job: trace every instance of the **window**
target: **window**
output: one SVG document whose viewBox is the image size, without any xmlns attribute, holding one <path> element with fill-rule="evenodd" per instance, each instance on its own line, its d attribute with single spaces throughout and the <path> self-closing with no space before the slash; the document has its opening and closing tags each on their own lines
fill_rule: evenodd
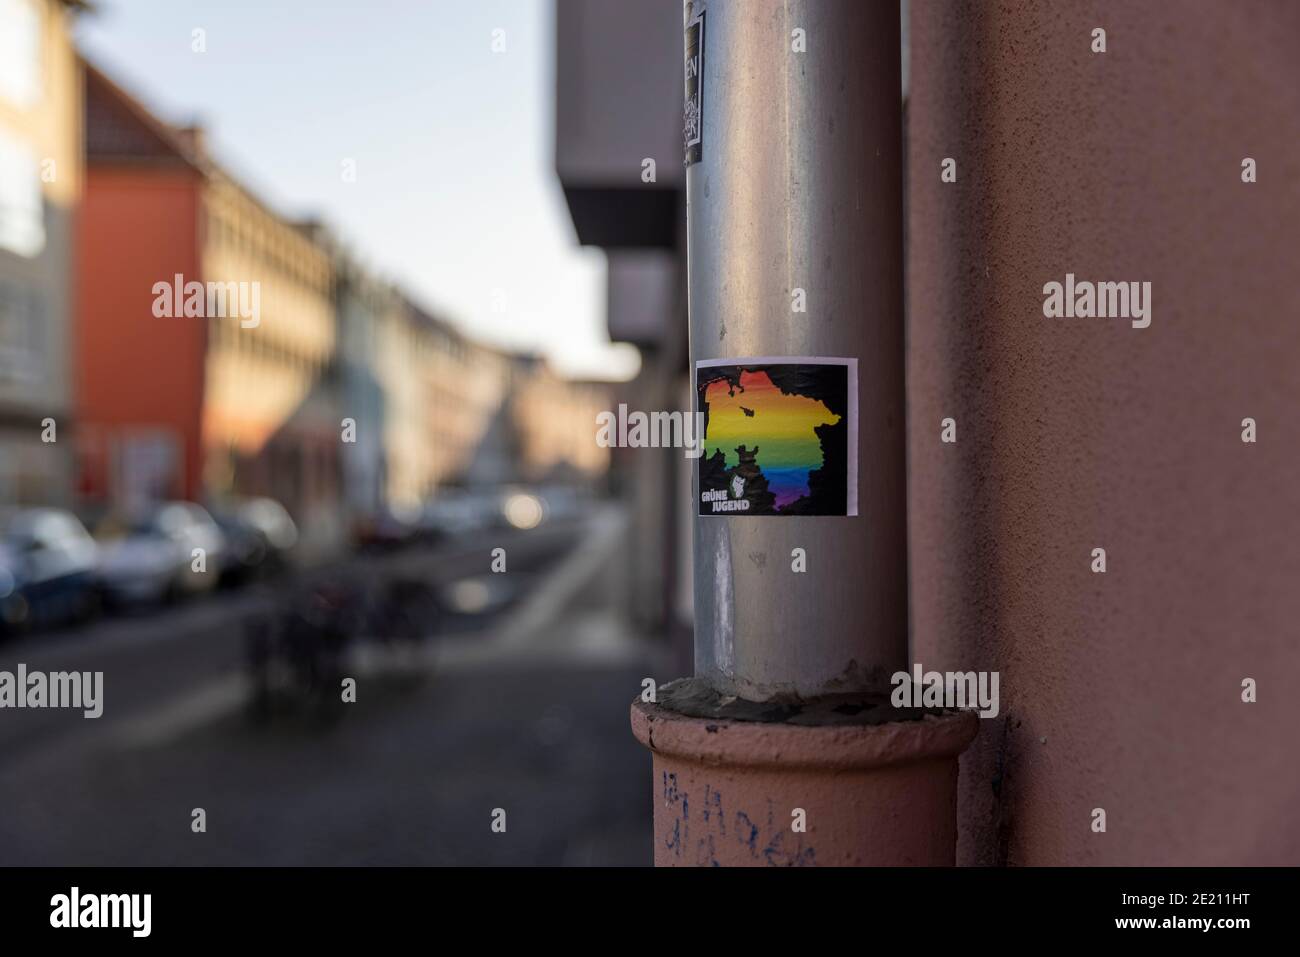
<svg viewBox="0 0 1300 957">
<path fill-rule="evenodd" d="M 47 375 L 44 329 L 42 322 L 42 304 L 34 291 L 13 283 L 0 282 L 0 384 L 13 383 L 27 386 L 40 381 Z"/>
<path fill-rule="evenodd" d="M 38 10 L 30 0 L 0 0 L 0 96 L 25 109 L 34 106 L 41 92 L 41 24 Z"/>
<path fill-rule="evenodd" d="M 45 241 L 42 189 L 37 157 L 21 139 L 0 128 L 0 250 L 6 250 L 22 256 L 33 257 L 43 249 Z"/>
</svg>

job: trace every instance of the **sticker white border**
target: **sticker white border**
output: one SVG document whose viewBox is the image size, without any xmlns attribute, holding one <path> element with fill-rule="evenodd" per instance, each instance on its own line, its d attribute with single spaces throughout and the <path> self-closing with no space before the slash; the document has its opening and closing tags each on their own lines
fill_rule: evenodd
<svg viewBox="0 0 1300 957">
<path fill-rule="evenodd" d="M 854 357 L 792 356 L 761 356 L 706 359 L 696 360 L 692 382 L 693 401 L 692 412 L 698 411 L 698 373 L 700 369 L 721 366 L 743 366 L 771 364 L 839 365 L 847 368 L 848 412 L 850 423 L 847 439 L 846 511 L 845 516 L 816 515 L 812 516 L 751 516 L 756 518 L 779 517 L 831 518 L 840 517 L 856 517 L 858 513 L 858 409 L 859 403 L 858 380 L 858 359 Z M 699 517 L 714 518 L 743 517 L 721 513 L 716 515 L 703 515 Z M 698 462 L 697 458 L 695 494 L 698 497 Z M 693 510 L 699 514 L 699 500 L 693 503 Z M 701 435 L 701 450 L 704 439 Z"/>
</svg>

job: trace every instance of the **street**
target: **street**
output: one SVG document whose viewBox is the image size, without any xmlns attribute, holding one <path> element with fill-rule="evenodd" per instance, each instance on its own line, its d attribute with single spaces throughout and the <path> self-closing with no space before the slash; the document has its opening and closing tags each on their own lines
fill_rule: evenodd
<svg viewBox="0 0 1300 957">
<path fill-rule="evenodd" d="M 488 567 L 491 548 L 506 547 L 517 594 L 493 612 L 451 620 L 426 642 L 405 649 L 368 641 L 353 645 L 343 672 L 357 679 L 356 703 L 337 706 L 326 719 L 307 709 L 252 718 L 241 621 L 271 600 L 264 590 L 226 591 L 186 606 L 106 620 L 85 629 L 27 636 L 0 646 L 0 668 L 103 670 L 104 716 L 92 721 L 71 710 L 0 711 L 0 864 L 304 864 L 647 864 L 650 859 L 649 758 L 628 732 L 627 707 L 646 675 L 656 675 L 648 647 L 631 637 L 614 612 L 618 587 L 606 557 L 618 546 L 625 517 L 609 509 L 577 520 L 387 556 L 355 559 L 353 568 L 382 575 L 419 568 L 428 579 L 444 585 Z M 203 808 L 207 831 L 191 830 L 195 808 Z M 505 832 L 491 829 L 494 809 L 505 810 Z"/>
</svg>

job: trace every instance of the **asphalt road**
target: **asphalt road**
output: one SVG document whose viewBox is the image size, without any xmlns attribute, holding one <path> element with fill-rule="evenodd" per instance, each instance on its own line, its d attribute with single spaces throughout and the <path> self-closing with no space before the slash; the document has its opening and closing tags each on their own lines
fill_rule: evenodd
<svg viewBox="0 0 1300 957">
<path fill-rule="evenodd" d="M 249 616 L 269 610 L 287 586 L 282 584 L 216 591 L 178 606 L 135 610 L 76 628 L 40 632 L 0 642 L 0 670 L 12 671 L 20 661 L 31 671 L 103 671 L 105 678 L 105 716 L 94 724 L 148 718 L 219 680 L 238 676 L 245 672 L 244 622 Z M 582 522 L 567 522 L 528 531 L 504 530 L 480 533 L 471 540 L 389 554 L 357 556 L 345 563 L 352 575 L 417 574 L 433 583 L 446 584 L 469 575 L 489 573 L 492 548 L 507 548 L 509 579 L 523 592 L 534 572 L 578 543 L 586 528 Z M 0 759 L 12 758 L 28 748 L 45 746 L 52 736 L 83 731 L 81 715 L 63 710 L 0 710 Z M 457 623 L 459 628 L 486 629 L 494 624 L 489 617 L 476 621 Z"/>
<path fill-rule="evenodd" d="M 650 760 L 628 732 L 627 708 L 656 659 L 649 647 L 628 634 L 618 607 L 618 563 L 609 560 L 621 543 L 622 514 L 604 511 L 586 519 L 362 562 L 357 574 L 382 573 L 394 562 L 442 584 L 487 572 L 491 547 L 506 547 L 515 596 L 492 613 L 453 621 L 449 634 L 410 652 L 363 644 L 346 666 L 357 681 L 357 701 L 321 714 L 306 710 L 255 720 L 250 716 L 241 619 L 272 599 L 256 591 L 228 592 L 155 614 L 109 619 L 83 629 L 38 635 L 0 646 L 0 668 L 104 671 L 104 717 L 90 721 L 70 711 L 0 709 L 0 864 L 647 864 L 650 859 Z M 190 828 L 193 808 L 205 809 L 207 830 L 197 834 Z M 497 808 L 505 812 L 505 832 L 490 827 Z"/>
</svg>

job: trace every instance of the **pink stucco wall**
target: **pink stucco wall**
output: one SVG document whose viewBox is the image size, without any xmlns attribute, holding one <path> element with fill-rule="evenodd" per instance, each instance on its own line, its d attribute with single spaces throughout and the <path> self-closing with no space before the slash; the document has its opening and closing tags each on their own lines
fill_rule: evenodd
<svg viewBox="0 0 1300 957">
<path fill-rule="evenodd" d="M 909 115 L 908 292 L 909 511 L 913 658 L 928 668 L 1000 670 L 1002 709 L 962 760 L 958 863 L 1065 864 L 1300 864 L 1300 5 L 1292 2 L 1064 3 L 912 0 Z M 1045 319 L 1042 286 L 1069 272 L 1081 279 L 1152 282 L 1151 327 L 1113 319 Z M 942 158 L 957 159 L 958 182 L 940 183 Z M 940 420 L 956 419 L 957 444 L 940 443 Z M 1108 53 L 1090 52 L 1091 30 L 1106 28 Z M 1259 182 L 1242 184 L 1241 160 L 1257 160 Z M 1107 549 L 1107 573 L 1089 571 L 1094 547 Z M 1241 420 L 1258 420 L 1258 443 L 1243 444 Z M 1240 701 L 1245 677 L 1258 681 L 1258 703 Z M 1107 832 L 1090 830 L 1094 807 L 1106 809 Z"/>
</svg>

